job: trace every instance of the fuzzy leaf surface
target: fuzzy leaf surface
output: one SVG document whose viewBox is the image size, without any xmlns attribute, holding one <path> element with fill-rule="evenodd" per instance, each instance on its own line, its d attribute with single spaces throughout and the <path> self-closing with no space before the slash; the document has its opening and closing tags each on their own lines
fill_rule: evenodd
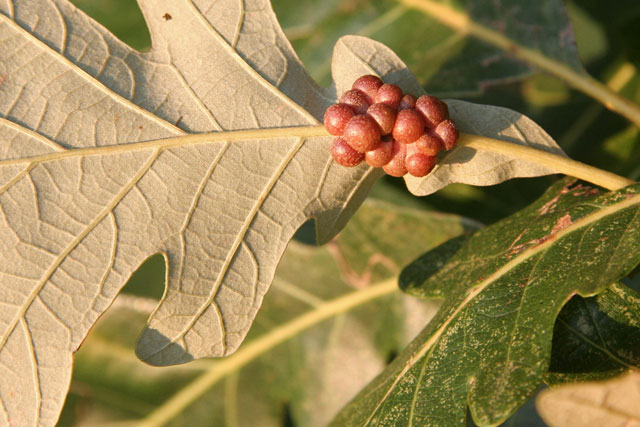
<svg viewBox="0 0 640 427">
<path fill-rule="evenodd" d="M 149 256 L 162 252 L 167 264 L 167 291 L 140 338 L 136 354 L 148 363 L 158 365 L 183 363 L 200 357 L 228 355 L 241 345 L 274 275 L 276 266 L 293 232 L 308 219 L 316 218 L 318 241 L 325 242 L 342 229 L 381 172 L 365 167 L 346 169 L 333 164 L 327 149 L 329 138 L 301 134 L 295 129 L 318 124 L 326 107 L 360 75 L 374 73 L 414 94 L 421 89 L 400 59 L 385 46 L 362 37 L 344 37 L 335 45 L 332 70 L 335 86 L 321 91 L 309 78 L 279 26 L 268 1 L 140 0 L 140 5 L 148 25 L 153 47 L 146 54 L 134 51 L 65 0 L 18 0 L 0 3 L 0 281 L 0 421 L 18 425 L 54 424 L 69 384 L 73 353 L 135 269 Z"/>
<path fill-rule="evenodd" d="M 603 380 L 621 374 L 629 369 L 640 368 L 640 295 L 622 283 L 615 283 L 594 297 L 584 298 L 576 295 L 564 306 L 558 317 L 554 329 L 550 367 L 544 379 L 547 384 L 570 382 Z"/>
<path fill-rule="evenodd" d="M 572 294 L 594 295 L 625 275 L 640 262 L 640 249 L 637 244 L 640 234 L 640 186 L 631 186 L 616 192 L 601 194 L 596 190 L 566 179 L 552 186 L 538 201 L 516 214 L 477 232 L 470 238 L 457 238 L 424 255 L 406 268 L 401 276 L 401 287 L 414 296 L 445 299 L 438 314 L 404 352 L 339 414 L 333 425 L 464 425 L 468 405 L 475 422 L 480 425 L 494 425 L 504 421 L 535 392 L 542 380 L 549 364 L 553 325 L 560 310 Z"/>
<path fill-rule="evenodd" d="M 595 381 L 578 384 L 568 384 L 545 390 L 537 397 L 536 404 L 539 412 L 545 421 L 551 426 L 576 427 L 589 425 L 607 427 L 621 426 L 634 427 L 640 426 L 640 372 L 633 371 L 613 380 L 599 382 Z"/>
<path fill-rule="evenodd" d="M 154 45 L 148 54 L 132 50 L 65 0 L 0 2 L 0 425 L 54 425 L 69 385 L 73 353 L 134 270 L 149 256 L 162 252 L 167 262 L 167 291 L 140 338 L 136 353 L 148 363 L 158 365 L 182 363 L 204 356 L 220 356 L 232 353 L 244 338 L 267 290 L 283 250 L 296 229 L 308 218 L 317 218 L 319 239 L 326 241 L 343 227 L 379 174 L 367 167 L 346 169 L 332 163 L 326 137 L 305 137 L 296 133 L 296 127 L 317 124 L 334 93 L 320 91 L 309 78 L 281 30 L 267 1 L 182 1 L 145 0 L 140 2 Z M 368 64 L 357 60 L 334 67 L 337 78 L 349 78 L 348 85 L 358 76 L 372 71 L 408 89 L 417 85 L 400 60 L 388 48 L 367 39 L 359 39 L 358 49 L 367 53 Z M 239 140 L 216 131 L 254 130 Z M 286 129 L 279 137 L 263 138 L 265 128 Z M 205 131 L 217 136 L 211 141 L 191 137 Z M 336 51 L 342 59 L 352 56 L 338 45 Z"/>
</svg>

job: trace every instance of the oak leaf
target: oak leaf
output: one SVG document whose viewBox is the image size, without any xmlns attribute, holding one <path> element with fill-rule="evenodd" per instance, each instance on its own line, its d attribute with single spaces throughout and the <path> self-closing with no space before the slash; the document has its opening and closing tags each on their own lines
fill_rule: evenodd
<svg viewBox="0 0 640 427">
<path fill-rule="evenodd" d="M 333 61 L 334 87 L 322 91 L 307 74 L 281 30 L 268 1 L 139 0 L 154 44 L 150 52 L 136 52 L 65 0 L 16 0 L 0 4 L 0 422 L 15 425 L 53 425 L 56 420 L 70 382 L 72 354 L 136 268 L 149 256 L 162 252 L 167 262 L 167 291 L 138 341 L 137 354 L 149 364 L 160 365 L 183 363 L 198 357 L 228 355 L 238 347 L 247 332 L 272 279 L 281 254 L 298 226 L 315 217 L 319 242 L 326 242 L 344 226 L 381 172 L 363 166 L 346 170 L 332 162 L 328 150 L 329 138 L 315 131 L 325 108 L 361 74 L 374 73 L 412 93 L 422 89 L 397 56 L 383 45 L 362 37 L 345 37 L 336 44 Z M 465 175 L 464 167 L 451 173 Z M 516 176 L 505 172 L 500 179 Z"/>
</svg>

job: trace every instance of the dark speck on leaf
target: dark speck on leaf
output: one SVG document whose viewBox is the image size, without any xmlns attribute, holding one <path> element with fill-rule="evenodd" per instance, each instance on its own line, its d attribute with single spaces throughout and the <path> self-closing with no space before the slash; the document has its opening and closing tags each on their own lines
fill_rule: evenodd
<svg viewBox="0 0 640 427">
<path fill-rule="evenodd" d="M 172 18 L 172 17 L 169 13 L 165 13 L 163 16 L 163 18 L 167 21 L 171 20 Z"/>
</svg>

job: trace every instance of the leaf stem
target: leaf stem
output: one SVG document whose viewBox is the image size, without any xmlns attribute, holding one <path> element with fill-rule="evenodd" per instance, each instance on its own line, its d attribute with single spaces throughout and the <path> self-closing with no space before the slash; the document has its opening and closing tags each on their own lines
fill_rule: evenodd
<svg viewBox="0 0 640 427">
<path fill-rule="evenodd" d="M 262 336 L 242 346 L 240 350 L 231 356 L 212 363 L 210 368 L 141 420 L 137 425 L 146 427 L 159 426 L 163 425 L 172 419 L 193 403 L 219 381 L 228 375 L 236 371 L 271 349 L 307 329 L 323 321 L 339 314 L 344 313 L 360 305 L 392 293 L 397 290 L 397 278 L 392 278 L 361 290 L 350 293 L 323 304 L 301 316 L 276 328 Z"/>
<path fill-rule="evenodd" d="M 635 183 L 634 181 L 629 179 L 595 167 L 576 161 L 572 159 L 528 146 L 476 135 L 461 133 L 459 140 L 458 145 L 476 149 L 480 149 L 527 160 L 549 168 L 566 175 L 575 177 L 610 190 L 616 190 Z"/>
<path fill-rule="evenodd" d="M 326 137 L 330 136 L 323 126 L 310 126 L 271 128 L 192 134 L 164 139 L 113 145 L 99 147 L 77 148 L 19 159 L 13 159 L 0 161 L 0 166 L 19 164 L 29 164 L 33 165 L 67 158 L 149 150 L 163 150 L 175 147 L 220 142 L 254 141 L 260 139 L 287 138 L 301 138 Z M 482 136 L 462 133 L 458 145 L 490 151 L 528 160 L 567 175 L 573 176 L 600 186 L 612 190 L 636 183 L 631 180 L 614 174 L 576 161 L 569 158 L 526 146 Z"/>
<path fill-rule="evenodd" d="M 462 33 L 471 35 L 497 47 L 520 59 L 556 76 L 569 85 L 596 99 L 609 109 L 622 115 L 640 128 L 640 106 L 623 97 L 586 73 L 581 73 L 556 60 L 552 59 L 537 51 L 519 44 L 498 32 L 475 22 L 466 14 L 458 11 L 446 5 L 438 3 L 432 0 L 398 0 L 401 4 L 418 10 L 433 17 L 442 23 Z"/>
<path fill-rule="evenodd" d="M 157 149 L 163 150 L 176 147 L 217 142 L 252 141 L 259 139 L 284 138 L 306 138 L 330 136 L 323 126 L 290 127 L 232 131 L 192 134 L 164 139 L 125 144 L 86 148 L 78 148 L 25 158 L 0 161 L 0 166 L 25 163 L 36 164 L 73 157 L 109 154 Z M 578 162 L 569 158 L 526 146 L 482 136 L 461 133 L 458 145 L 490 151 L 528 160 L 567 175 L 581 179 L 603 187 L 612 190 L 636 183 L 631 180 L 603 170 Z"/>
</svg>

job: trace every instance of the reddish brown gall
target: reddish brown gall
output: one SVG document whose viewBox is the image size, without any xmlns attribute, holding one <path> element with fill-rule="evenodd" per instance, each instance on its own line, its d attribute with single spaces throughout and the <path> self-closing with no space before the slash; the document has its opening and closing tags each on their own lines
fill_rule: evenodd
<svg viewBox="0 0 640 427">
<path fill-rule="evenodd" d="M 378 77 L 373 75 L 366 75 L 359 78 L 353 83 L 352 88 L 360 91 L 365 94 L 366 97 L 369 104 L 373 104 L 374 102 L 375 96 L 378 90 L 383 84 L 382 80 Z"/>
<path fill-rule="evenodd" d="M 377 148 L 373 150 L 369 151 L 365 153 L 365 160 L 370 166 L 375 167 L 382 167 L 388 163 L 391 159 L 393 154 L 393 140 L 383 140 Z"/>
<path fill-rule="evenodd" d="M 395 109 L 398 109 L 403 96 L 402 90 L 398 86 L 391 84 L 383 84 L 378 90 L 376 94 L 374 99 L 376 103 L 381 103 L 386 104 L 390 106 Z"/>
<path fill-rule="evenodd" d="M 418 110 L 424 118 L 426 127 L 430 128 L 434 128 L 442 121 L 449 117 L 448 106 L 442 101 L 434 96 L 424 95 L 416 100 L 416 110 Z"/>
<path fill-rule="evenodd" d="M 363 153 L 377 148 L 380 142 L 381 136 L 380 129 L 378 125 L 371 117 L 363 115 L 356 115 L 346 125 L 344 133 L 344 137 L 351 147 L 357 151 Z"/>
<path fill-rule="evenodd" d="M 424 126 L 425 128 L 424 120 L 420 114 L 414 109 L 408 109 L 399 111 L 392 132 L 393 138 L 398 141 L 405 144 L 412 143 L 418 139 L 424 132 Z"/>
<path fill-rule="evenodd" d="M 398 142 L 399 141 L 393 141 L 392 153 L 392 157 L 390 161 L 384 166 L 383 165 L 383 170 L 389 175 L 396 177 L 401 177 L 405 175 L 407 171 L 405 164 L 406 149 L 406 145 Z"/>
<path fill-rule="evenodd" d="M 333 140 L 331 147 L 331 153 L 334 160 L 339 164 L 346 167 L 352 167 L 356 166 L 361 163 L 364 158 L 364 154 L 358 152 L 351 147 L 346 141 L 346 140 L 340 137 L 338 137 Z"/>
<path fill-rule="evenodd" d="M 377 103 L 370 106 L 367 111 L 367 115 L 374 119 L 379 126 L 381 130 L 381 134 L 386 135 L 390 134 L 392 130 L 396 120 L 396 110 L 385 104 Z"/>
<path fill-rule="evenodd" d="M 355 114 L 359 115 L 361 114 L 365 114 L 369 106 L 366 95 L 362 92 L 358 90 L 349 90 L 342 95 L 340 99 L 340 103 L 348 106 L 352 108 Z"/>
<path fill-rule="evenodd" d="M 445 150 L 450 150 L 455 147 L 459 136 L 457 128 L 453 121 L 449 120 L 444 120 L 434 129 L 434 133 L 442 140 L 443 144 Z"/>
<path fill-rule="evenodd" d="M 348 106 L 344 104 L 334 104 L 325 110 L 324 119 L 324 125 L 327 131 L 332 135 L 339 136 L 343 134 L 347 123 L 354 115 L 353 110 Z"/>
</svg>

